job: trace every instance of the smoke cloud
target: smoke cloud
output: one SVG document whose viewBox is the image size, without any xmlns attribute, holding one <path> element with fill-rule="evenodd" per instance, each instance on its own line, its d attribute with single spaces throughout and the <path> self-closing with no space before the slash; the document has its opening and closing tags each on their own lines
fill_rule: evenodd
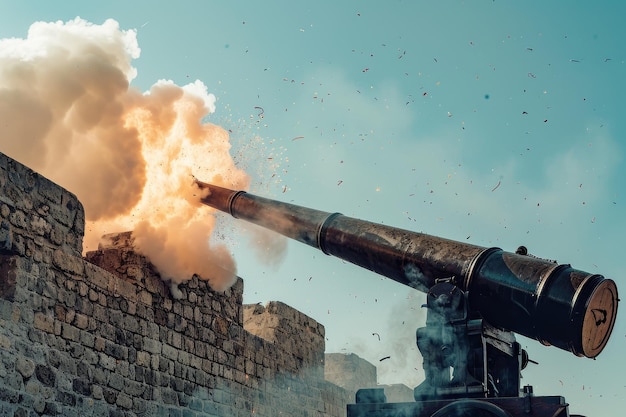
<svg viewBox="0 0 626 417">
<path fill-rule="evenodd" d="M 130 85 L 137 73 L 131 63 L 140 53 L 135 30 L 120 30 L 117 21 L 108 20 L 99 26 L 78 18 L 68 22 L 33 23 L 25 39 L 0 39 L 0 145 L 3 152 L 41 173 L 76 194 L 84 206 L 87 219 L 85 250 L 94 250 L 102 234 L 134 229 L 135 247 L 154 263 L 164 278 L 178 284 L 196 274 L 209 280 L 215 290 L 224 290 L 234 282 L 236 274 L 234 261 L 226 247 L 211 245 L 210 236 L 214 226 L 213 209 L 199 203 L 199 191 L 192 182 L 194 177 L 231 188 L 248 188 L 248 175 L 236 166 L 230 154 L 229 135 L 222 127 L 205 122 L 204 118 L 215 111 L 215 98 L 200 80 L 182 87 L 165 80 L 157 81 L 148 92 L 142 93 Z"/>
</svg>

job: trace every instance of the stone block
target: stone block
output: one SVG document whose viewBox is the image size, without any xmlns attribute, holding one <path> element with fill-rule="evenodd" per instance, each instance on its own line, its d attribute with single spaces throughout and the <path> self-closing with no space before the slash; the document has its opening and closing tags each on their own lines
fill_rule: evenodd
<svg viewBox="0 0 626 417">
<path fill-rule="evenodd" d="M 76 395 L 72 393 L 66 392 L 59 390 L 58 392 L 57 390 L 56 401 L 57 401 L 61 404 L 67 406 L 72 407 L 76 406 Z"/>
<path fill-rule="evenodd" d="M 117 397 L 117 401 L 114 403 L 118 405 L 118 406 L 127 410 L 129 410 L 134 407 L 133 406 L 133 400 L 131 396 L 121 392 Z"/>
<path fill-rule="evenodd" d="M 83 377 L 79 377 L 74 379 L 72 383 L 72 387 L 75 392 L 81 395 L 88 396 L 92 395 L 92 388 L 93 384 L 87 379 Z"/>
<path fill-rule="evenodd" d="M 12 301 L 14 300 L 16 288 L 18 272 L 17 270 L 18 262 L 18 256 L 4 255 L 0 254 L 0 298 Z"/>
<path fill-rule="evenodd" d="M 44 386 L 53 387 L 56 381 L 56 371 L 52 368 L 46 365 L 38 364 L 35 367 L 35 374 L 37 378 Z"/>
<path fill-rule="evenodd" d="M 61 325 L 62 331 L 61 330 L 61 335 L 64 339 L 76 342 L 80 340 L 80 331 L 78 328 L 66 323 L 62 323 Z"/>
<path fill-rule="evenodd" d="M 162 343 L 159 341 L 148 337 L 144 337 L 143 342 L 144 349 L 148 352 L 154 354 L 161 354 L 162 350 Z"/>
<path fill-rule="evenodd" d="M 24 379 L 30 378 L 34 373 L 35 369 L 35 365 L 33 361 L 27 358 L 22 357 L 18 357 L 15 363 L 15 369 L 21 374 Z"/>
<path fill-rule="evenodd" d="M 115 390 L 110 388 L 104 387 L 102 388 L 103 396 L 104 400 L 108 403 L 111 404 L 115 404 L 117 400 L 118 392 Z"/>
<path fill-rule="evenodd" d="M 58 249 L 53 252 L 53 264 L 57 267 L 62 271 L 76 276 L 82 276 L 84 273 L 84 260 L 81 258 L 68 253 L 60 249 Z"/>
</svg>

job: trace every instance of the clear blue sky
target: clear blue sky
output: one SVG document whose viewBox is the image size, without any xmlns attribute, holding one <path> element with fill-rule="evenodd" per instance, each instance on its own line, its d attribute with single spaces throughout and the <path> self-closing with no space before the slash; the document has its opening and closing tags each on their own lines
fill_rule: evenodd
<svg viewBox="0 0 626 417">
<path fill-rule="evenodd" d="M 180 85 L 201 79 L 217 97 L 217 111 L 207 120 L 232 130 L 233 156 L 252 176 L 252 191 L 273 198 L 485 246 L 498 246 L 511 251 L 524 243 L 534 254 L 613 278 L 623 288 L 622 245 L 625 230 L 626 120 L 623 115 L 626 90 L 625 7 L 622 2 L 400 1 L 316 1 L 162 2 L 0 1 L 0 38 L 24 37 L 34 21 L 69 20 L 79 16 L 98 25 L 112 17 L 125 29 L 136 29 L 142 55 L 132 63 L 139 73 L 131 84 L 143 91 L 160 79 L 170 79 Z M 248 231 L 228 221 L 224 233 L 245 281 L 245 303 L 282 300 L 326 325 L 328 352 L 354 352 L 378 365 L 380 382 L 417 384 L 423 376 L 417 359 L 402 361 L 403 352 L 415 359 L 414 330 L 424 320 L 421 294 L 291 241 L 282 263 L 266 263 L 247 242 Z M 524 371 L 523 384 L 533 384 L 537 395 L 565 395 L 571 412 L 593 416 L 621 416 L 626 405 L 624 312 L 620 312 L 611 342 L 597 360 L 583 359 L 521 337 L 521 343 L 540 364 Z"/>
</svg>

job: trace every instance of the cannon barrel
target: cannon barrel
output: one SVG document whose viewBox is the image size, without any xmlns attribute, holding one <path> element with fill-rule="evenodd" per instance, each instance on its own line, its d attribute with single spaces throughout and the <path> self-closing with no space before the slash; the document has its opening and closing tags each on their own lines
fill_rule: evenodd
<svg viewBox="0 0 626 417">
<path fill-rule="evenodd" d="M 468 293 L 469 307 L 492 325 L 532 338 L 546 345 L 552 345 L 571 352 L 578 356 L 596 357 L 606 346 L 616 318 L 618 298 L 615 282 L 600 275 L 577 270 L 568 265 L 535 257 L 520 250 L 514 253 L 504 251 L 499 248 L 488 248 L 374 223 L 345 216 L 339 213 L 330 213 L 256 196 L 244 191 L 235 191 L 196 180 L 202 191 L 201 202 L 235 217 L 258 225 L 319 249 L 326 254 L 332 255 L 380 274 L 395 281 L 426 293 L 440 278 L 453 278 L 456 285 Z"/>
</svg>

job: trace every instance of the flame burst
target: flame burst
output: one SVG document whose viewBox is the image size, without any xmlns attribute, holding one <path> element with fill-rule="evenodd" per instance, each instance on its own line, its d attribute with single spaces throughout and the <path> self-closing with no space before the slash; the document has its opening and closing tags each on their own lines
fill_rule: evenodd
<svg viewBox="0 0 626 417">
<path fill-rule="evenodd" d="M 84 206 L 87 219 L 85 250 L 95 249 L 101 234 L 134 229 L 135 247 L 154 263 L 164 278 L 178 284 L 196 274 L 208 280 L 215 290 L 224 290 L 234 282 L 236 274 L 234 261 L 226 247 L 210 245 L 209 238 L 214 225 L 213 210 L 199 203 L 198 190 L 193 184 L 193 176 L 228 187 L 247 188 L 249 180 L 245 172 L 236 167 L 231 156 L 228 132 L 202 120 L 215 110 L 215 98 L 200 81 L 181 87 L 170 81 L 159 81 L 143 94 L 129 85 L 136 73 L 130 62 L 141 54 L 134 30 L 123 31 L 113 19 L 98 26 L 77 18 L 66 23 L 33 23 L 26 39 L 0 39 L 0 144 L 3 152 L 38 171 L 76 194 Z"/>
</svg>

